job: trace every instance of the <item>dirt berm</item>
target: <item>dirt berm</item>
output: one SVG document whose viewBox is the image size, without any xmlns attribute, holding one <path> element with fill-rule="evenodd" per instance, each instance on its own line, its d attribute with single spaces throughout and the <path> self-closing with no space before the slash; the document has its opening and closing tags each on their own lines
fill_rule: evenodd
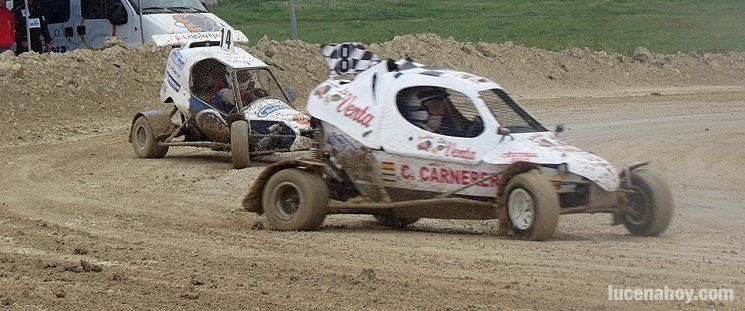
<svg viewBox="0 0 745 311">
<path fill-rule="evenodd" d="M 567 90 L 590 89 L 616 90 L 632 87 L 641 87 L 745 84 L 745 53 L 711 54 L 698 55 L 694 53 L 666 55 L 654 54 L 641 47 L 633 58 L 619 54 L 575 48 L 567 51 L 555 52 L 510 44 L 464 43 L 430 34 L 400 36 L 387 43 L 369 45 L 372 50 L 384 57 L 397 59 L 408 56 L 419 62 L 445 68 L 452 68 L 485 76 L 499 83 L 510 92 L 521 97 L 562 96 Z M 8 51 L 0 56 L 0 100 L 5 106 L 1 113 L 4 121 L 0 126 L 0 140 L 29 140 L 53 133 L 59 135 L 84 130 L 67 121 L 107 122 L 112 117 L 127 117 L 144 108 L 157 106 L 167 49 L 157 49 L 151 45 L 132 47 L 115 45 L 102 51 L 79 50 L 70 53 L 41 55 L 26 53 L 17 58 Z M 272 66 L 282 83 L 294 85 L 300 95 L 297 104 L 302 108 L 307 93 L 328 75 L 317 45 L 298 41 L 274 41 L 264 38 L 248 51 Z"/>
</svg>

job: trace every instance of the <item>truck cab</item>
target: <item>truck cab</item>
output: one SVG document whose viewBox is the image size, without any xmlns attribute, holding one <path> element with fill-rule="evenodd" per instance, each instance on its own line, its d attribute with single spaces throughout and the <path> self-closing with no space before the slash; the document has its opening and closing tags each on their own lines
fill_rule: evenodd
<svg viewBox="0 0 745 311">
<path fill-rule="evenodd" d="M 42 8 L 52 39 L 52 50 L 59 53 L 77 49 L 99 49 L 103 48 L 105 38 L 109 36 L 120 37 L 126 45 L 143 44 L 152 41 L 151 36 L 158 34 L 166 34 L 219 31 L 228 24 L 208 10 L 199 0 L 36 0 Z M 22 5 L 24 0 L 15 0 L 14 7 Z"/>
</svg>

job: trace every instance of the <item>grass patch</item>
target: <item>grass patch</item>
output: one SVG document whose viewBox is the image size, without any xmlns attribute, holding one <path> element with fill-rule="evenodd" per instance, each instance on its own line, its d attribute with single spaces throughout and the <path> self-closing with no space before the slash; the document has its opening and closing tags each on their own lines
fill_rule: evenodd
<svg viewBox="0 0 745 311">
<path fill-rule="evenodd" d="M 374 43 L 385 42 L 400 34 L 432 32 L 445 37 L 450 36 L 462 41 L 504 42 L 510 40 L 515 43 L 552 50 L 562 50 L 573 47 L 582 47 L 630 54 L 637 46 L 646 46 L 657 52 L 672 53 L 677 51 L 722 52 L 745 49 L 745 0 L 714 0 L 710 1 L 688 0 L 484 0 L 459 1 L 439 0 L 382 0 L 378 1 L 358 0 L 296 0 L 300 40 L 317 43 L 356 41 Z M 281 40 L 290 38 L 289 13 L 289 1 L 261 0 L 226 0 L 210 9 L 238 29 L 243 30 L 254 43 L 264 35 Z"/>
</svg>

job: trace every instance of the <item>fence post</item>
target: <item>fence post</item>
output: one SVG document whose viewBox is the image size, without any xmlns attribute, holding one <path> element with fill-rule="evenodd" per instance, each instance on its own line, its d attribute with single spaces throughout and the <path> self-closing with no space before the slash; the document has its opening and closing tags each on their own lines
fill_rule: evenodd
<svg viewBox="0 0 745 311">
<path fill-rule="evenodd" d="M 295 11 L 295 2 L 294 0 L 290 0 L 290 14 L 292 39 L 297 41 L 297 23 Z"/>
<path fill-rule="evenodd" d="M 29 21 L 31 17 L 29 16 L 31 15 L 30 8 L 28 2 L 28 0 L 24 0 L 26 13 L 25 19 L 26 17 L 26 32 L 27 52 L 29 52 L 33 51 L 31 47 L 32 46 L 31 41 L 32 43 L 30 32 L 30 23 Z"/>
</svg>

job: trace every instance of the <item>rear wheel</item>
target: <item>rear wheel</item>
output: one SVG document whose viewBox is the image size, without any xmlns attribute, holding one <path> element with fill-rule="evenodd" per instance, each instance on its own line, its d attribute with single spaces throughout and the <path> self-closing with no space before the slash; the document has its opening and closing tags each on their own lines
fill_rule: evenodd
<svg viewBox="0 0 745 311">
<path fill-rule="evenodd" d="M 167 154 L 169 147 L 167 146 L 159 146 L 156 136 L 150 123 L 145 116 L 139 116 L 133 124 L 131 132 L 131 139 L 134 151 L 139 158 L 162 158 Z"/>
<path fill-rule="evenodd" d="M 560 204 L 558 195 L 551 182 L 544 176 L 538 173 L 522 173 L 512 178 L 505 189 L 503 203 L 507 210 L 507 217 L 512 231 L 516 237 L 525 240 L 545 240 L 551 238 L 557 227 L 560 211 Z"/>
<path fill-rule="evenodd" d="M 418 218 L 401 218 L 388 215 L 374 215 L 374 217 L 378 223 L 384 226 L 393 227 L 405 227 L 410 225 L 418 221 Z"/>
<path fill-rule="evenodd" d="M 267 181 L 262 194 L 262 202 L 263 210 L 271 226 L 275 229 L 284 231 L 303 230 L 313 230 L 320 226 L 326 217 L 326 208 L 329 200 L 328 191 L 325 180 L 318 175 L 299 169 L 285 169 L 276 173 Z"/>
<path fill-rule="evenodd" d="M 642 236 L 656 236 L 665 231 L 668 227 L 673 215 L 673 201 L 671 193 L 663 179 L 653 172 L 645 170 L 631 172 L 631 184 L 636 193 L 627 193 L 626 195 L 630 209 L 634 211 L 634 214 L 627 214 L 622 216 L 622 221 L 624 225 L 633 235 Z"/>
<path fill-rule="evenodd" d="M 241 169 L 249 166 L 250 164 L 248 129 L 249 131 L 248 122 L 244 120 L 238 120 L 231 123 L 231 155 L 234 169 Z"/>
</svg>

